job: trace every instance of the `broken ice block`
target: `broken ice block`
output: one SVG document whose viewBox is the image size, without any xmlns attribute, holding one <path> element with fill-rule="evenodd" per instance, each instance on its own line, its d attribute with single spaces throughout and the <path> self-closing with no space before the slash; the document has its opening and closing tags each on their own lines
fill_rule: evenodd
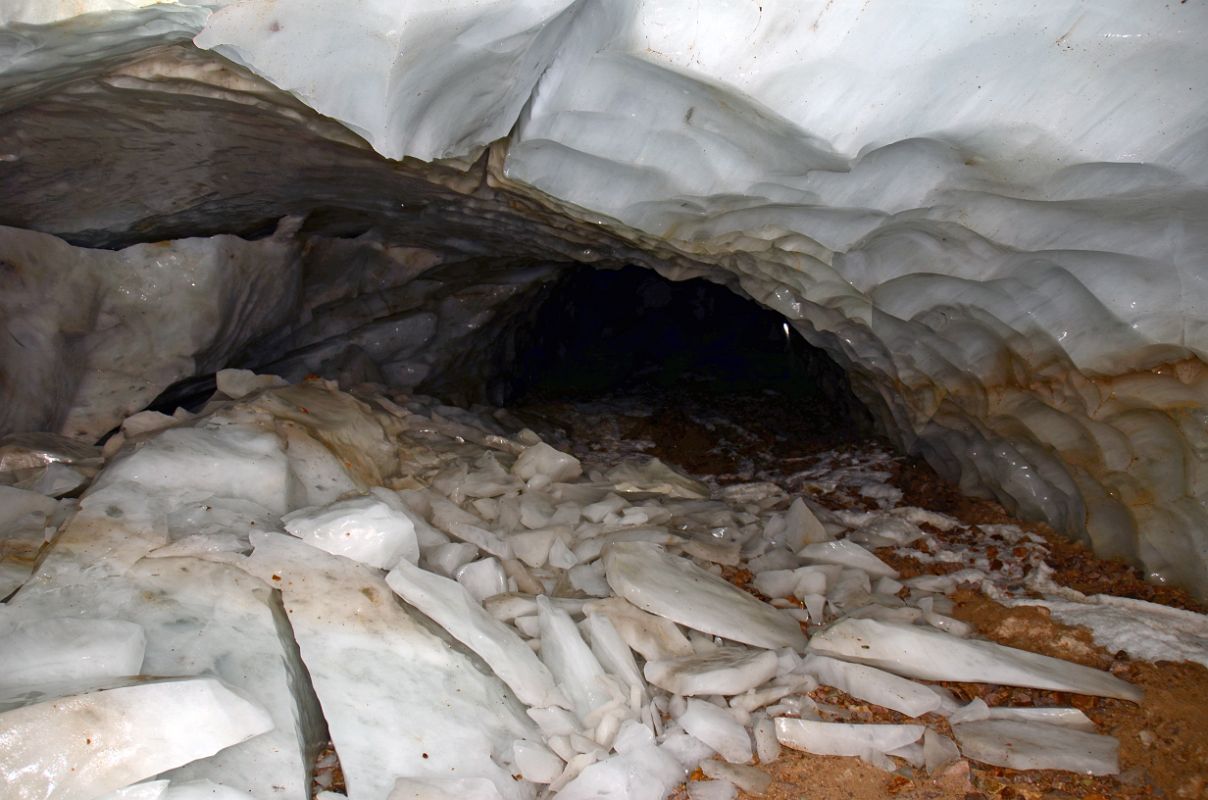
<svg viewBox="0 0 1208 800">
<path fill-rule="evenodd" d="M 541 658 L 571 701 L 578 716 L 586 725 L 591 725 L 592 712 L 608 704 L 612 699 L 601 665 L 579 634 L 577 627 L 566 612 L 553 606 L 545 596 L 538 596 L 537 603 L 541 640 Z"/>
<path fill-rule="evenodd" d="M 670 555 L 659 546 L 642 542 L 611 544 L 604 553 L 607 580 L 617 593 L 642 609 L 706 633 L 765 648 L 803 647 L 806 639 L 795 619 L 682 558 Z"/>
<path fill-rule="evenodd" d="M 770 774 L 756 767 L 729 763 L 712 759 L 700 762 L 700 768 L 705 775 L 716 780 L 725 780 L 735 785 L 740 789 L 750 794 L 761 796 L 771 784 L 772 778 Z"/>
<path fill-rule="evenodd" d="M 633 492 L 662 494 L 671 497 L 690 499 L 703 499 L 709 497 L 709 490 L 707 486 L 684 475 L 671 468 L 655 457 L 644 464 L 625 462 L 608 471 L 604 477 L 613 482 L 616 491 L 626 493 Z"/>
<path fill-rule="evenodd" d="M 804 671 L 815 678 L 822 684 L 836 688 L 852 696 L 899 712 L 911 717 L 918 717 L 941 707 L 942 697 L 927 686 L 875 668 L 811 654 L 805 660 Z"/>
<path fill-rule="evenodd" d="M 872 756 L 886 753 L 917 741 L 923 735 L 925 728 L 921 725 L 899 724 L 873 724 L 843 723 L 780 717 L 775 720 L 777 739 L 781 744 L 791 748 L 820 755 L 857 756 L 869 761 L 877 761 Z"/>
<path fill-rule="evenodd" d="M 777 654 L 773 651 L 725 647 L 710 652 L 672 659 L 647 661 L 643 674 L 651 683 L 674 694 L 683 696 L 716 695 L 733 696 L 755 688 L 776 675 L 778 666 Z"/>
<path fill-rule="evenodd" d="M 530 484 L 535 490 L 552 483 L 572 480 L 582 475 L 582 468 L 579 460 L 542 442 L 526 448 L 517 458 L 511 470 L 514 475 Z"/>
<path fill-rule="evenodd" d="M 96 797 L 203 757 L 272 729 L 272 720 L 262 708 L 231 691 L 216 678 L 190 678 L 147 682 L 50 700 L 0 713 L 0 782 L 13 797 L 29 800 Z"/>
<path fill-rule="evenodd" d="M 645 658 L 650 660 L 689 655 L 694 651 L 691 643 L 673 621 L 647 613 L 620 597 L 614 597 L 603 600 L 590 601 L 583 606 L 588 615 L 602 614 L 608 617 L 628 646 Z"/>
<path fill-rule="evenodd" d="M 408 603 L 422 612 L 482 658 L 502 681 L 507 684 L 524 704 L 541 707 L 554 703 L 554 678 L 529 647 L 508 627 L 487 613 L 469 594 L 461 584 L 422 569 L 404 560 L 386 578 L 387 585 Z"/>
<path fill-rule="evenodd" d="M 848 540 L 840 540 L 810 544 L 798 551 L 798 556 L 815 563 L 834 564 L 859 569 L 873 576 L 894 578 L 898 577 L 898 572 L 868 550 Z"/>
<path fill-rule="evenodd" d="M 1141 690 L 1107 672 L 982 640 L 962 639 L 937 630 L 906 624 L 851 618 L 842 620 L 817 634 L 810 640 L 809 651 L 880 668 L 905 676 L 927 680 L 981 682 L 1046 689 L 1138 701 L 1144 696 Z"/>
<path fill-rule="evenodd" d="M 413 563 L 418 560 L 419 550 L 414 524 L 408 515 L 372 495 L 335 502 L 323 508 L 304 508 L 286 515 L 282 519 L 285 529 L 309 544 L 332 554 L 346 557 L 380 569 L 390 569 L 403 557 Z"/>
<path fill-rule="evenodd" d="M 130 622 L 104 619 L 60 618 L 28 620 L 11 625 L 6 623 L 6 607 L 0 606 L 0 688 L 16 688 L 61 682 L 66 683 L 100 685 L 108 678 L 139 675 L 146 647 L 146 640 L 142 626 Z"/>
<path fill-rule="evenodd" d="M 382 800 L 399 777 L 484 778 L 493 783 L 505 800 L 524 800 L 533 796 L 533 785 L 512 780 L 512 743 L 518 738 L 536 738 L 537 732 L 505 685 L 457 647 L 430 631 L 400 604 L 377 571 L 352 561 L 327 554 L 284 534 L 254 535 L 255 548 L 247 566 L 281 591 L 283 603 L 339 756 L 351 800 Z M 421 571 L 404 560 L 398 568 Z"/>
<path fill-rule="evenodd" d="M 702 741 L 729 762 L 743 764 L 751 760 L 753 754 L 751 738 L 745 726 L 739 724 L 729 711 L 706 701 L 695 699 L 688 699 L 686 706 L 686 710 L 676 719 L 688 734 Z"/>
<path fill-rule="evenodd" d="M 952 729 L 962 753 L 966 758 L 993 765 L 1017 769 L 1056 769 L 1092 775 L 1110 775 L 1119 773 L 1118 758 L 1119 743 L 1115 738 L 1076 730 L 1067 727 L 1035 722 L 992 719 L 953 725 Z"/>
</svg>

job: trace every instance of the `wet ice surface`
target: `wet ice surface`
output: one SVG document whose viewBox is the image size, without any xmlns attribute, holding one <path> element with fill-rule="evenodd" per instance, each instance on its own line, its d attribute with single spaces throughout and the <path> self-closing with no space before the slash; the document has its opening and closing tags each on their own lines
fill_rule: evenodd
<svg viewBox="0 0 1208 800">
<path fill-rule="evenodd" d="M 958 520 L 900 504 L 902 494 L 886 484 L 888 453 L 822 454 L 804 468 L 721 485 L 687 476 L 628 447 L 570 454 L 485 410 L 469 412 L 419 398 L 353 397 L 322 381 L 284 388 L 238 375 L 219 382 L 240 400 L 217 398 L 201 415 L 136 439 L 110 461 L 81 501 L 59 501 L 30 489 L 10 489 L 6 529 L 54 534 L 35 570 L 4 573 L 23 586 L 0 610 L 0 773 L 15 798 L 307 798 L 318 749 L 331 740 L 350 800 L 425 798 L 662 798 L 700 767 L 689 797 L 725 797 L 766 789 L 768 775 L 750 763 L 773 761 L 782 748 L 857 757 L 889 771 L 915 765 L 933 772 L 962 756 L 992 765 L 1116 773 L 1116 744 L 1076 709 L 990 708 L 978 701 L 963 706 L 935 680 L 1041 687 L 1136 700 L 1136 690 L 1110 673 L 989 643 L 950 616 L 948 594 L 963 583 L 1008 601 L 1024 584 L 1042 585 L 1041 544 L 1012 526 L 996 526 L 994 543 L 944 549 L 932 532 L 960 530 Z M 901 715 L 910 721 L 892 726 L 839 719 L 808 695 L 821 684 Z M 954 565 L 947 575 L 904 578 L 872 552 L 886 546 Z M 1044 601 L 1094 627 L 1095 608 L 1121 613 L 1121 605 L 1065 595 Z M 1166 638 L 1193 649 L 1199 616 L 1174 615 Z M 1162 615 L 1154 612 L 1147 655 L 1160 658 Z M 317 786 L 331 788 L 333 756 L 320 758 Z M 823 508 L 819 494 L 839 492 L 860 502 Z M 130 719 L 85 711 L 118 705 Z M 65 762 L 73 768 L 68 792 L 58 771 Z M 946 716 L 956 741 L 934 728 Z M 749 573 L 749 591 L 729 579 Z"/>
</svg>

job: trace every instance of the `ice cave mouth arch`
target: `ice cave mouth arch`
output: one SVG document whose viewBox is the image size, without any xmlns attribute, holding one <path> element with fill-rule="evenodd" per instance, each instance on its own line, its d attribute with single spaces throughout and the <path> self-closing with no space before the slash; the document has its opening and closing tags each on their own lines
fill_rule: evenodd
<svg viewBox="0 0 1208 800">
<path fill-rule="evenodd" d="M 805 5 L 728 10 L 717 28 L 766 31 L 760 49 L 723 47 L 706 35 L 689 54 L 672 4 L 518 4 L 492 28 L 465 9 L 420 32 L 368 14 L 341 20 L 345 47 L 302 59 L 333 25 L 319 4 L 142 4 L 117 10 L 100 1 L 85 20 L 73 4 L 17 9 L 3 19 L 22 45 L 0 77 L 1 298 L 8 336 L 0 341 L 1 431 L 50 429 L 94 439 L 177 381 L 236 362 L 300 375 L 334 365 L 351 379 L 379 372 L 386 383 L 414 387 L 447 370 L 471 334 L 539 289 L 554 264 L 652 268 L 673 279 L 709 277 L 769 308 L 838 364 L 880 430 L 969 492 L 987 495 L 1165 579 L 1203 590 L 1208 584 L 1208 378 L 1205 151 L 1203 9 L 1178 7 L 1147 17 L 1123 4 L 1074 22 L 1075 10 L 1057 4 L 1024 19 L 998 8 L 925 35 L 930 51 L 908 36 L 862 73 L 843 69 L 844 53 L 920 24 L 901 9 L 805 20 Z M 402 52 L 426 69 L 390 73 Z"/>
</svg>

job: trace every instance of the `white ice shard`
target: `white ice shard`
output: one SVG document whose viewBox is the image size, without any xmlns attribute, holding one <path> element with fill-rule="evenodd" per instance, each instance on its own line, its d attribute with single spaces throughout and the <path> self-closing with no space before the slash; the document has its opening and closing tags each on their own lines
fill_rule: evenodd
<svg viewBox="0 0 1208 800">
<path fill-rule="evenodd" d="M 146 637 L 140 624 L 118 620 L 75 618 L 53 618 L 10 623 L 7 618 L 15 616 L 8 607 L 0 606 L 0 688 L 7 689 L 57 683 L 91 683 L 95 686 L 104 685 L 105 679 L 139 675 L 146 648 Z"/>
<path fill-rule="evenodd" d="M 512 468 L 513 474 L 537 488 L 542 488 L 536 485 L 534 479 L 540 477 L 540 485 L 552 483 L 572 480 L 583 474 L 580 462 L 572 456 L 557 450 L 546 443 L 539 443 L 525 449 L 517 458 Z"/>
<path fill-rule="evenodd" d="M 923 679 L 980 682 L 1048 689 L 1138 701 L 1144 695 L 1141 690 L 1107 672 L 982 640 L 962 639 L 936 630 L 908 624 L 880 622 L 870 619 L 843 619 L 813 636 L 808 644 L 811 652 L 880 668 L 905 676 Z"/>
<path fill-rule="evenodd" d="M 926 685 L 911 681 L 889 672 L 860 664 L 851 663 L 811 653 L 804 661 L 803 671 L 817 679 L 819 683 L 839 689 L 854 697 L 897 711 L 910 717 L 918 717 L 941 708 L 942 697 Z"/>
<path fill-rule="evenodd" d="M 657 545 L 639 542 L 611 544 L 604 553 L 607 580 L 616 592 L 639 608 L 703 632 L 744 643 L 772 649 L 782 647 L 802 648 L 806 640 L 796 620 L 781 611 L 761 602 L 722 579 L 710 574 L 683 558 L 673 556 Z"/>
<path fill-rule="evenodd" d="M 588 615 L 604 615 L 610 620 L 628 646 L 648 660 L 656 660 L 676 656 L 685 656 L 694 652 L 692 644 L 675 623 L 668 619 L 647 613 L 620 597 L 591 601 L 583 606 Z"/>
<path fill-rule="evenodd" d="M 539 784 L 548 784 L 554 781 L 561 773 L 565 765 L 563 761 L 547 747 L 540 743 L 526 740 L 517 740 L 513 747 L 514 761 L 524 779 Z"/>
<path fill-rule="evenodd" d="M 608 471 L 604 477 L 613 482 L 616 491 L 642 493 L 647 492 L 661 494 L 671 497 L 691 499 L 701 499 L 709 497 L 710 493 L 707 486 L 673 469 L 655 457 L 643 464 L 625 462 Z"/>
<path fill-rule="evenodd" d="M 541 660 L 548 666 L 558 685 L 570 700 L 581 721 L 589 727 L 597 722 L 594 713 L 614 700 L 601 665 L 582 638 L 577 627 L 566 612 L 557 608 L 544 596 L 538 596 L 537 603 L 541 640 Z"/>
<path fill-rule="evenodd" d="M 474 661 L 418 623 L 397 601 L 375 569 L 325 553 L 284 534 L 254 535 L 255 548 L 248 568 L 281 591 L 284 605 L 339 756 L 351 800 L 380 800 L 388 795 L 397 778 L 484 778 L 494 784 L 504 800 L 521 800 L 532 797 L 532 784 L 514 781 L 502 764 L 510 764 L 514 739 L 531 737 L 536 733 L 503 683 L 475 665 Z"/>
<path fill-rule="evenodd" d="M 755 796 L 762 796 L 772 782 L 772 776 L 762 769 L 749 766 L 729 763 L 712 759 L 708 759 L 700 763 L 700 768 L 705 775 L 711 778 L 728 781 L 744 791 Z"/>
<path fill-rule="evenodd" d="M 554 704 L 556 688 L 553 675 L 514 631 L 487 613 L 460 583 L 424 570 L 408 562 L 401 562 L 386 577 L 386 584 L 404 600 L 430 618 L 485 661 L 502 681 L 507 684 L 521 701 L 530 706 L 542 707 Z"/>
<path fill-rule="evenodd" d="M 738 764 L 745 764 L 751 760 L 753 753 L 751 736 L 744 725 L 740 724 L 728 710 L 700 699 L 688 699 L 684 712 L 676 719 L 687 733 L 705 743 L 727 761 Z"/>
<path fill-rule="evenodd" d="M 954 725 L 953 732 L 962 753 L 967 758 L 989 764 L 1016 769 L 1057 769 L 1092 775 L 1113 775 L 1119 772 L 1118 755 L 1119 743 L 1115 738 L 1039 722 L 991 719 Z"/>
<path fill-rule="evenodd" d="M 917 741 L 923 735 L 925 728 L 921 725 L 897 724 L 869 724 L 830 722 L 784 717 L 775 718 L 776 734 L 781 745 L 819 755 L 857 756 L 875 762 L 874 755 L 886 753 Z"/>
<path fill-rule="evenodd" d="M 588 766 L 576 777 L 557 792 L 558 800 L 599 800 L 602 796 L 628 800 L 663 800 L 674 787 L 685 779 L 686 769 L 663 747 L 657 746 L 649 730 L 637 730 L 645 727 L 631 721 L 624 723 L 617 739 L 616 755 Z"/>
<path fill-rule="evenodd" d="M 727 647 L 679 658 L 647 661 L 643 669 L 647 681 L 674 694 L 683 696 L 716 695 L 731 696 L 741 694 L 762 684 L 776 675 L 779 661 L 774 651 Z"/>
<path fill-rule="evenodd" d="M 894 569 L 863 547 L 848 540 L 840 540 L 810 544 L 798 551 L 798 556 L 812 562 L 845 566 L 862 570 L 873 576 L 895 578 L 899 575 Z"/>
<path fill-rule="evenodd" d="M 262 708 L 238 695 L 216 679 L 207 677 L 153 681 L 44 701 L 0 713 L 0 775 L 14 800 L 80 799 L 96 797 L 210 755 L 272 729 L 272 719 Z"/>
<path fill-rule="evenodd" d="M 413 563 L 419 559 L 419 548 L 413 522 L 406 513 L 371 495 L 339 501 L 322 508 L 303 508 L 285 515 L 282 520 L 286 530 L 311 545 L 333 554 L 343 556 L 382 569 L 390 569 L 403 558 Z"/>
</svg>

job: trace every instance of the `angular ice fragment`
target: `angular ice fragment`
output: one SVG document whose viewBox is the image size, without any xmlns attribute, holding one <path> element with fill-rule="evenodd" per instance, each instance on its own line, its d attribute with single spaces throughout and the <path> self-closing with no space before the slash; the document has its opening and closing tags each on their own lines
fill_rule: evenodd
<svg viewBox="0 0 1208 800">
<path fill-rule="evenodd" d="M 423 559 L 425 566 L 451 579 L 461 567 L 471 562 L 478 554 L 478 549 L 475 545 L 464 542 L 450 542 L 432 547 L 424 551 Z"/>
<path fill-rule="evenodd" d="M 809 642 L 809 651 L 885 669 L 900 675 L 927 680 L 980 682 L 1045 689 L 1116 698 L 1138 702 L 1144 694 L 1141 690 L 1107 672 L 982 640 L 961 639 L 936 630 L 905 624 L 881 622 L 869 619 L 845 619 L 816 634 Z"/>
<path fill-rule="evenodd" d="M 1119 742 L 1113 737 L 1083 732 L 1066 727 L 1036 722 L 992 719 L 953 725 L 952 729 L 962 753 L 966 758 L 993 765 L 1016 769 L 1056 769 L 1092 775 L 1111 775 L 1119 773 L 1118 756 Z"/>
<path fill-rule="evenodd" d="M 532 488 L 538 489 L 551 483 L 574 480 L 582 474 L 582 468 L 579 460 L 542 442 L 527 448 L 518 456 L 512 468 L 512 474 L 529 483 Z"/>
<path fill-rule="evenodd" d="M 734 800 L 737 796 L 737 789 L 734 784 L 724 780 L 697 781 L 693 780 L 686 785 L 687 792 L 689 800 Z"/>
<path fill-rule="evenodd" d="M 870 575 L 897 578 L 899 573 L 868 550 L 848 540 L 840 540 L 810 544 L 798 551 L 798 556 L 813 562 L 828 564 L 836 564 L 862 570 Z"/>
<path fill-rule="evenodd" d="M 541 707 L 553 704 L 555 695 L 554 678 L 529 647 L 511 629 L 488 614 L 470 595 L 463 585 L 402 561 L 386 577 L 386 584 L 408 603 L 425 614 L 452 636 L 481 657 L 524 704 Z"/>
<path fill-rule="evenodd" d="M 15 688 L 54 683 L 62 683 L 102 685 L 105 679 L 139 674 L 146 647 L 146 639 L 142 626 L 131 622 L 101 619 L 63 618 L 24 621 L 12 626 L 5 624 L 4 607 L 0 606 L 0 688 Z"/>
<path fill-rule="evenodd" d="M 928 728 L 924 733 L 923 746 L 924 765 L 929 775 L 933 775 L 937 772 L 960 759 L 960 752 L 955 743 L 949 738 Z"/>
<path fill-rule="evenodd" d="M 541 635 L 541 660 L 549 667 L 559 686 L 571 701 L 578 716 L 587 725 L 593 711 L 607 704 L 612 698 L 606 683 L 602 667 L 580 636 L 577 628 L 567 613 L 554 607 L 546 597 L 540 596 L 537 601 Z"/>
<path fill-rule="evenodd" d="M 813 676 L 822 684 L 836 688 L 852 696 L 912 717 L 917 717 L 939 709 L 943 699 L 929 687 L 876 668 L 811 654 L 805 660 L 804 671 Z"/>
<path fill-rule="evenodd" d="M 739 724 L 729 711 L 706 701 L 695 699 L 688 699 L 685 711 L 676 719 L 687 733 L 702 741 L 729 762 L 743 764 L 750 761 L 753 755 L 750 735 L 744 726 Z"/>
<path fill-rule="evenodd" d="M 240 369 L 224 369 L 218 371 L 215 376 L 217 390 L 231 399 L 238 400 L 256 391 L 288 385 L 287 381 L 275 375 L 258 375 L 250 370 Z"/>
<path fill-rule="evenodd" d="M 777 735 L 775 721 L 769 717 L 760 715 L 752 725 L 752 733 L 755 741 L 757 754 L 761 764 L 769 764 L 778 759 L 781 753 L 781 747 Z"/>
<path fill-rule="evenodd" d="M 644 675 L 651 683 L 675 694 L 684 696 L 717 695 L 731 696 L 741 694 L 762 684 L 776 675 L 778 666 L 777 654 L 770 650 L 750 650 L 742 648 L 722 647 L 710 652 L 673 659 L 648 661 L 644 668 Z"/>
<path fill-rule="evenodd" d="M 871 724 L 826 722 L 785 717 L 780 717 L 775 720 L 777 738 L 781 744 L 791 748 L 820 755 L 857 756 L 871 763 L 879 761 L 874 757 L 917 741 L 923 735 L 925 728 L 921 725 L 899 724 Z"/>
<path fill-rule="evenodd" d="M 671 790 L 685 778 L 685 771 L 675 759 L 661 748 L 651 743 L 634 747 L 605 760 L 588 765 L 570 782 L 558 790 L 557 800 L 599 800 L 604 797 L 628 800 L 663 800 Z"/>
<path fill-rule="evenodd" d="M 236 694 L 215 678 L 191 678 L 154 681 L 50 700 L 0 713 L 0 775 L 7 790 L 15 799 L 96 797 L 212 754 L 272 729 L 272 720 L 262 708 Z"/>
<path fill-rule="evenodd" d="M 644 694 L 646 690 L 646 684 L 633 656 L 633 652 L 625 642 L 609 618 L 601 613 L 587 616 L 586 626 L 591 648 L 605 670 L 631 687 L 636 687 Z"/>
<path fill-rule="evenodd" d="M 751 583 L 760 593 L 770 598 L 783 598 L 793 595 L 800 578 L 794 570 L 787 569 L 785 570 L 769 570 L 757 573 Z"/>
<path fill-rule="evenodd" d="M 682 558 L 670 555 L 659 546 L 641 542 L 611 544 L 603 553 L 608 582 L 618 594 L 642 609 L 703 632 L 740 642 L 768 648 L 804 647 L 805 639 L 796 620 Z"/>
<path fill-rule="evenodd" d="M 762 795 L 772 783 L 772 777 L 767 772 L 756 767 L 728 763 L 711 759 L 700 762 L 700 768 L 705 775 L 711 778 L 728 781 L 747 793 L 758 796 Z"/>
<path fill-rule="evenodd" d="M 387 795 L 396 778 L 486 778 L 506 800 L 525 800 L 533 795 L 532 785 L 512 780 L 510 769 L 511 747 L 516 738 L 535 738 L 536 731 L 506 686 L 465 653 L 421 624 L 396 598 L 375 569 L 320 551 L 283 534 L 253 536 L 255 548 L 248 567 L 280 590 L 284 606 L 340 760 L 351 800 L 375 800 Z M 398 567 L 423 572 L 404 560 Z"/>
<path fill-rule="evenodd" d="M 524 779 L 538 784 L 548 784 L 554 781 L 561 773 L 565 766 L 563 761 L 548 748 L 541 744 L 527 740 L 517 740 L 513 746 L 514 760 L 516 765 Z"/>
<path fill-rule="evenodd" d="M 609 470 L 604 477 L 613 482 L 616 491 L 626 493 L 634 492 L 663 494 L 672 497 L 691 499 L 707 499 L 710 493 L 707 486 L 676 471 L 655 457 L 641 466 L 633 462 L 625 462 Z"/>
<path fill-rule="evenodd" d="M 592 601 L 583 606 L 588 615 L 602 614 L 608 617 L 629 647 L 649 660 L 689 655 L 694 652 L 691 642 L 672 621 L 643 611 L 622 598 L 614 597 L 606 600 Z"/>
<path fill-rule="evenodd" d="M 365 496 L 336 502 L 322 508 L 305 508 L 283 516 L 282 521 L 287 531 L 313 546 L 335 555 L 343 556 L 380 569 L 390 569 L 402 558 L 414 563 L 419 559 L 419 549 L 414 525 L 410 517 L 374 496 Z"/>
<path fill-rule="evenodd" d="M 465 565 L 459 568 L 455 574 L 457 582 L 461 584 L 474 599 L 480 603 L 488 597 L 507 592 L 507 577 L 499 561 L 494 558 L 484 558 Z"/>
<path fill-rule="evenodd" d="M 784 532 L 785 542 L 790 549 L 795 551 L 809 544 L 826 542 L 833 538 L 806 504 L 802 498 L 798 497 L 793 501 L 785 515 L 785 528 Z"/>
<path fill-rule="evenodd" d="M 1068 707 L 993 707 L 988 709 L 988 719 L 1013 720 L 1023 722 L 1038 722 L 1094 733 L 1097 729 L 1094 723 L 1080 709 Z"/>
<path fill-rule="evenodd" d="M 530 567 L 537 568 L 544 566 L 549 556 L 550 549 L 559 530 L 564 530 L 568 534 L 570 529 L 546 528 L 517 532 L 509 535 L 507 540 L 511 547 L 515 558 L 519 559 Z"/>
</svg>

